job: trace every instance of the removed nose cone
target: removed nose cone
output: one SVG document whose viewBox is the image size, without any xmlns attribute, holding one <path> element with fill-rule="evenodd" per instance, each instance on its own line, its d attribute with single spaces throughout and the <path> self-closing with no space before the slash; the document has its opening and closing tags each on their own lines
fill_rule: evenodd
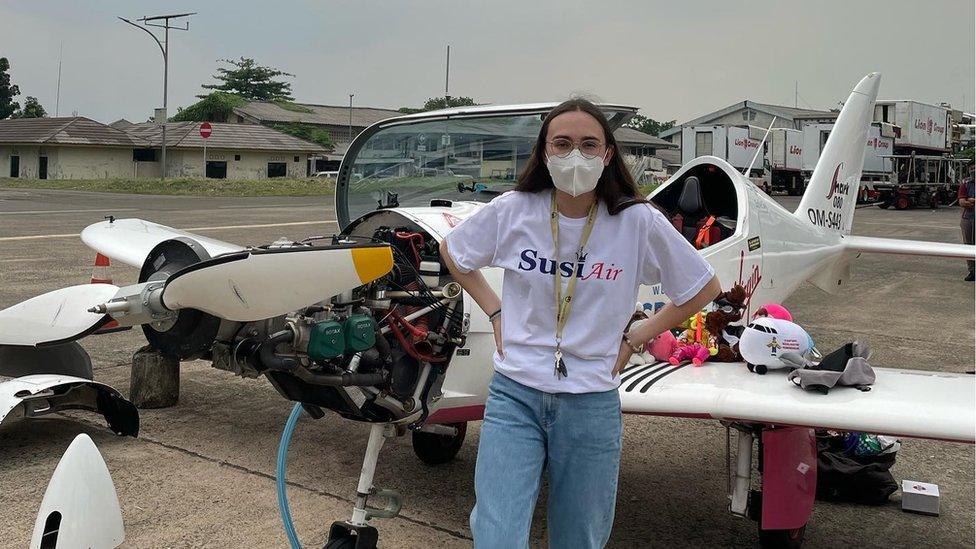
<svg viewBox="0 0 976 549">
<path fill-rule="evenodd" d="M 56 549 L 111 549 L 120 546 L 124 539 L 124 528 L 116 491 L 105 462 L 90 437 L 85 434 L 79 434 L 68 447 L 56 468 L 47 488 L 36 520 L 30 545 L 31 549 L 51 548 Z"/>
</svg>

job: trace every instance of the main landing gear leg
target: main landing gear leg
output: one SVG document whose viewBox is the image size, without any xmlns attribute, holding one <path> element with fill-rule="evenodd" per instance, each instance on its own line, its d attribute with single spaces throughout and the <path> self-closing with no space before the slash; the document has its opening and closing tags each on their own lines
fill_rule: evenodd
<svg viewBox="0 0 976 549">
<path fill-rule="evenodd" d="M 806 525 L 812 512 L 816 490 L 817 457 L 815 436 L 812 429 L 795 427 L 781 428 L 762 426 L 732 424 L 737 434 L 737 449 L 734 470 L 732 465 L 731 446 L 727 439 L 727 457 L 729 472 L 729 489 L 730 511 L 734 514 L 757 520 L 760 546 L 764 548 L 786 548 L 795 549 L 801 547 Z M 751 490 L 752 456 L 753 441 L 759 436 L 759 470 L 761 477 L 760 490 Z"/>
<path fill-rule="evenodd" d="M 372 485 L 380 451 L 386 439 L 396 436 L 395 428 L 389 424 L 374 424 L 371 428 L 357 491 L 357 497 L 352 516 L 350 521 L 337 521 L 331 525 L 328 542 L 324 549 L 375 549 L 378 541 L 378 531 L 367 523 L 373 518 L 392 518 L 398 515 L 402 505 L 400 495 L 392 490 L 378 490 Z M 366 503 L 371 496 L 385 499 L 384 508 L 371 507 Z"/>
</svg>

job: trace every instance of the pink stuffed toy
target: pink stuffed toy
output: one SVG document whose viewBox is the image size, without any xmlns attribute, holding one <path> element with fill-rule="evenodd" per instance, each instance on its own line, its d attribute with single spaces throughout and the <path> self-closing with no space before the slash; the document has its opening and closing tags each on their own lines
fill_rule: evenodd
<svg viewBox="0 0 976 549">
<path fill-rule="evenodd" d="M 695 366 L 701 366 L 711 355 L 709 349 L 703 345 L 696 343 L 691 343 L 679 347 L 668 360 L 672 365 L 677 365 L 683 361 L 690 359 Z"/>
<path fill-rule="evenodd" d="M 657 361 L 668 361 L 672 354 L 678 346 L 677 340 L 670 330 L 666 330 L 651 341 L 645 344 L 645 350 L 651 354 Z"/>
<path fill-rule="evenodd" d="M 774 303 L 769 303 L 762 306 L 754 313 L 753 318 L 760 317 L 768 317 L 793 322 L 793 318 L 790 312 L 784 306 Z"/>
</svg>

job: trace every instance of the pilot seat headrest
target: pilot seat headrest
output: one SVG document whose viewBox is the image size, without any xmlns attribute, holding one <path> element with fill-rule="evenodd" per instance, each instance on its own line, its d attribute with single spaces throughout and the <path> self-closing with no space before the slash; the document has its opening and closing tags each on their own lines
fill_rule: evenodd
<svg viewBox="0 0 976 549">
<path fill-rule="evenodd" d="M 686 214 L 693 214 L 698 212 L 703 209 L 703 203 L 701 195 L 700 183 L 698 177 L 694 176 L 689 176 L 685 181 L 680 195 L 678 201 L 678 205 L 681 211 Z"/>
</svg>

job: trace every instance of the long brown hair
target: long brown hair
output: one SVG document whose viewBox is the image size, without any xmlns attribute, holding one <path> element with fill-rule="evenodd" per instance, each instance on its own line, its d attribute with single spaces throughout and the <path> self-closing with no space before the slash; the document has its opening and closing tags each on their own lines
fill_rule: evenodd
<svg viewBox="0 0 976 549">
<path fill-rule="evenodd" d="M 545 154 L 548 131 L 551 120 L 563 113 L 574 111 L 580 111 L 591 115 L 603 129 L 605 142 L 608 150 L 612 148 L 613 152 L 610 162 L 604 169 L 595 189 L 596 197 L 606 205 L 612 216 L 630 205 L 646 202 L 640 196 L 635 182 L 624 161 L 613 134 L 604 114 L 594 103 L 582 98 L 573 98 L 562 103 L 551 110 L 544 120 L 538 137 L 526 166 L 520 174 L 515 189 L 517 191 L 536 193 L 555 187 L 547 167 Z"/>
</svg>

